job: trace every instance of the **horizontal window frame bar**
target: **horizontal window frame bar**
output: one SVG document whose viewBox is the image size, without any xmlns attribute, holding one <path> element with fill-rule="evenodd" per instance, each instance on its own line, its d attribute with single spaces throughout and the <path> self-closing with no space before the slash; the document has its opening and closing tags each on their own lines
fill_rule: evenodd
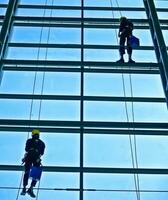
<svg viewBox="0 0 168 200">
<path fill-rule="evenodd" d="M 101 23 L 105 23 L 104 25 L 111 23 L 109 24 L 111 25 L 113 23 L 119 26 L 119 19 L 117 18 L 92 18 L 88 17 L 83 18 L 79 17 L 50 17 L 32 16 L 14 16 L 13 18 L 14 22 L 19 21 L 26 21 L 30 23 L 31 21 L 34 22 L 46 22 L 46 21 L 51 23 L 52 22 L 76 23 L 80 23 L 81 26 L 81 23 L 96 23 L 100 24 Z M 131 18 L 133 19 L 129 19 L 135 24 L 144 24 L 149 25 L 148 19 L 141 19 Z M 168 20 L 166 19 L 160 19 L 159 21 L 161 25 L 166 25 L 168 24 Z M 2 15 L 0 15 L 0 20 L 3 20 L 4 18 L 4 16 Z"/>
<path fill-rule="evenodd" d="M 19 47 L 38 48 L 72 48 L 77 49 L 81 48 L 88 49 L 112 49 L 116 50 L 116 49 L 118 50 L 119 49 L 119 45 L 100 45 L 84 44 L 85 45 L 77 44 L 55 44 L 47 43 L 49 44 L 45 43 L 33 43 L 17 42 L 10 42 L 8 45 L 8 47 L 17 47 L 15 48 Z M 141 46 L 134 48 L 134 50 L 154 50 L 154 47 L 152 46 Z M 167 49 L 168 51 L 168 46 Z"/>
<path fill-rule="evenodd" d="M 95 129 L 84 128 L 82 132 L 86 135 L 108 135 L 134 135 L 139 136 L 137 135 L 144 136 L 168 136 L 168 134 L 167 130 L 148 130 L 144 129 L 138 130 L 124 129 L 126 130 L 120 129 L 99 129 L 93 128 Z M 71 134 L 80 134 L 81 130 L 80 128 L 62 128 L 44 127 L 40 127 L 40 131 L 45 133 L 60 134 L 66 133 Z M 9 126 L 5 125 L 7 126 L 0 126 L 0 131 L 2 132 L 7 131 L 5 132 L 30 132 L 36 127 L 28 126 L 30 127 L 14 126 Z M 14 134 L 16 133 L 12 133 Z"/>
<path fill-rule="evenodd" d="M 2 94 L 2 92 L 0 95 L 0 99 L 16 99 L 23 100 L 27 99 L 40 100 L 63 100 L 67 101 L 71 100 L 78 101 L 82 100 L 85 101 L 98 101 L 102 102 L 106 101 L 117 102 L 135 102 L 154 103 L 166 103 L 166 102 L 165 98 L 153 97 L 129 97 L 111 96 L 112 97 L 106 96 L 84 96 L 82 97 L 78 95 L 57 95 L 33 94 Z"/>
<path fill-rule="evenodd" d="M 38 66 L 42 65 L 43 66 L 71 66 L 75 67 L 76 66 L 80 67 L 81 66 L 81 62 L 79 61 L 63 61 L 45 60 L 21 60 L 7 59 L 3 59 L 2 61 L 3 65 L 30 65 L 34 66 L 34 65 Z M 123 67 L 147 68 L 153 68 L 157 69 L 159 66 L 159 64 L 157 63 L 146 62 L 132 63 L 124 63 L 108 62 L 88 61 L 84 61 L 83 64 L 83 66 L 92 67 L 90 66 L 101 67 L 120 67 L 125 68 Z"/>
<path fill-rule="evenodd" d="M 36 4 L 32 5 L 28 4 L 20 4 L 19 3 L 18 8 L 31 9 L 52 9 L 75 10 L 80 10 L 83 8 L 80 6 L 67 6 L 51 5 L 40 5 Z M 145 12 L 145 9 L 142 7 L 102 7 L 84 6 L 83 9 L 87 11 L 118 11 L 140 11 Z M 156 8 L 157 12 L 168 12 L 168 8 Z M 0 4 L 0 8 L 7 8 L 7 5 L 9 4 Z"/>
<path fill-rule="evenodd" d="M 79 172 L 86 173 L 98 173 L 105 174 L 103 173 L 114 174 L 152 174 L 163 174 L 167 175 L 168 173 L 168 169 L 150 168 L 117 168 L 93 167 L 73 167 L 55 166 L 43 166 L 43 171 L 46 172 L 66 172 L 81 173 Z M 24 166 L 16 165 L 0 165 L 0 171 L 24 171 Z"/>
<path fill-rule="evenodd" d="M 117 73 L 122 74 L 120 73 L 127 74 L 156 74 L 156 75 L 160 74 L 159 68 L 155 69 L 145 68 L 147 69 L 116 69 L 106 68 L 102 69 L 96 68 L 89 67 L 91 68 L 85 68 L 84 66 L 84 69 L 78 68 L 54 67 L 32 67 L 26 66 L 28 67 L 23 66 L 19 67 L 13 66 L 4 66 L 3 69 L 3 71 L 10 71 L 27 72 L 62 72 L 68 72 L 81 73 L 82 69 L 84 73 Z"/>
<path fill-rule="evenodd" d="M 45 21 L 52 22 L 57 22 L 55 21 L 61 22 L 59 21 L 63 22 L 78 23 L 94 23 L 92 22 L 99 23 L 117 23 L 115 24 L 119 25 L 119 19 L 117 18 L 93 18 L 87 17 L 89 18 L 83 17 L 85 18 L 77 17 L 48 17 L 26 16 L 14 16 L 14 21 L 29 21 L 30 24 L 30 21 L 34 21 L 45 22 Z M 129 19 L 135 24 L 149 24 L 148 19 L 138 19 L 132 18 L 134 19 Z M 161 19 L 159 20 L 160 24 L 164 24 L 166 25 L 168 24 L 168 20 L 166 19 Z"/>
<path fill-rule="evenodd" d="M 10 119 L 0 119 L 0 126 L 8 125 L 11 126 L 13 125 L 18 126 L 30 126 L 47 127 L 45 126 L 52 127 L 72 127 L 77 128 L 75 127 L 92 128 L 126 128 L 149 129 L 157 129 L 168 130 L 168 123 L 164 122 L 163 123 L 157 122 L 111 122 L 93 121 L 83 121 L 82 123 L 79 121 L 66 121 L 48 120 L 38 120 Z"/>
<path fill-rule="evenodd" d="M 81 28 L 81 24 L 73 24 L 63 23 L 65 24 L 61 23 L 50 23 L 50 24 L 47 22 L 42 22 L 44 23 L 39 22 L 35 22 L 31 23 L 27 22 L 14 22 L 14 26 L 17 27 L 46 27 L 61 28 L 59 27 L 64 28 Z M 104 25 L 100 24 L 93 25 L 95 24 L 84 24 L 83 27 L 89 29 L 89 28 L 94 29 L 92 28 L 97 29 L 118 29 L 119 25 L 114 25 L 108 24 Z M 134 25 L 134 29 L 143 30 L 149 30 L 149 25 L 138 25 L 140 26 Z M 164 30 L 168 30 L 168 26 L 164 25 L 163 27 L 161 24 L 161 29 Z M 2 25 L 2 21 L 0 21 L 0 25 Z"/>
</svg>

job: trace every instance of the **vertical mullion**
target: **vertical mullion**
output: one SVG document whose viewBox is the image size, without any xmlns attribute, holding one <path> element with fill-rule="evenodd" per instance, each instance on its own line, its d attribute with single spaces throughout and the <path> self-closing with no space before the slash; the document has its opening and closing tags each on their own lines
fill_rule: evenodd
<svg viewBox="0 0 168 200">
<path fill-rule="evenodd" d="M 84 51 L 83 47 L 84 41 L 84 24 L 83 20 L 84 16 L 84 0 L 81 0 L 81 80 L 80 85 L 81 83 L 80 93 L 81 97 L 80 104 L 80 125 L 81 123 L 80 130 L 80 189 L 79 200 L 83 200 L 83 145 L 84 138 L 83 131 L 84 133 L 83 129 L 84 111 L 84 103 L 83 99 L 84 91 L 84 63 L 83 65 L 84 59 Z"/>
</svg>

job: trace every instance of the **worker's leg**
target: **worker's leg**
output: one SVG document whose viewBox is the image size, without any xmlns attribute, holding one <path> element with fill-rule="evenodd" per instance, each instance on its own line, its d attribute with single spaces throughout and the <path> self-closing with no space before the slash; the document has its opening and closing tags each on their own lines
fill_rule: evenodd
<svg viewBox="0 0 168 200">
<path fill-rule="evenodd" d="M 26 187 L 28 183 L 29 174 L 32 163 L 31 161 L 26 161 L 25 164 L 25 169 L 23 181 L 23 187 Z"/>
<path fill-rule="evenodd" d="M 23 188 L 21 192 L 21 195 L 25 195 L 26 193 L 26 187 L 28 184 L 28 182 L 29 174 L 32 163 L 31 161 L 27 159 L 25 163 L 25 167 L 24 165 L 25 168 L 23 180 Z"/>
<path fill-rule="evenodd" d="M 31 185 L 27 192 L 31 197 L 35 198 L 36 197 L 33 191 L 33 187 L 35 187 L 35 186 L 37 182 L 37 181 L 33 179 L 31 183 Z M 34 161 L 33 164 L 33 166 L 38 167 L 40 167 L 40 164 L 42 163 Z"/>
<path fill-rule="evenodd" d="M 123 57 L 125 53 L 125 45 L 126 37 L 125 36 L 121 36 L 120 38 L 119 47 L 120 59 L 116 62 L 120 63 L 124 63 L 124 57 Z"/>
<path fill-rule="evenodd" d="M 129 41 L 129 35 L 127 38 L 127 48 L 128 58 L 128 62 L 130 63 L 134 63 L 136 62 L 132 60 L 132 49 L 131 45 Z"/>
</svg>

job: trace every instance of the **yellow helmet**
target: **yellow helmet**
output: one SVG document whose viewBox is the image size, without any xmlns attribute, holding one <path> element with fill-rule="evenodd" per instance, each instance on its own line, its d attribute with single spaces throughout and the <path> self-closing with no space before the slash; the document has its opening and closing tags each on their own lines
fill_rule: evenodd
<svg viewBox="0 0 168 200">
<path fill-rule="evenodd" d="M 41 132 L 37 129 L 33 129 L 32 132 L 32 136 L 35 135 L 39 135 L 40 133 Z"/>
</svg>

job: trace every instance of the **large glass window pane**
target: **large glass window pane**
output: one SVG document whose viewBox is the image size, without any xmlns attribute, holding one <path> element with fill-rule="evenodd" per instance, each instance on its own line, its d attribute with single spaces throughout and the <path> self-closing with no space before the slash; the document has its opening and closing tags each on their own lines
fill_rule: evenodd
<svg viewBox="0 0 168 200">
<path fill-rule="evenodd" d="M 120 200 L 121 198 L 127 200 L 132 200 L 136 199 L 136 193 L 124 192 L 120 193 L 122 192 L 84 192 L 84 200 L 100 200 L 104 199 L 104 196 L 106 200 L 112 200 L 110 199 Z"/>
<path fill-rule="evenodd" d="M 164 30 L 162 31 L 166 45 L 168 46 L 168 30 Z"/>
<path fill-rule="evenodd" d="M 110 50 L 96 49 L 98 50 L 92 49 L 86 49 L 85 52 L 84 57 L 85 61 L 108 61 L 115 62 L 118 58 L 119 60 L 119 54 L 118 50 Z M 138 50 L 134 50 L 133 52 L 133 56 L 132 56 L 135 61 L 136 59 L 136 62 L 144 62 L 145 59 L 145 62 L 156 62 L 155 52 L 153 51 L 145 51 L 145 55 L 144 52 Z M 127 63 L 128 59 L 128 55 L 125 55 L 125 60 Z"/>
<path fill-rule="evenodd" d="M 0 159 L 0 163 L 3 164 L 7 164 L 20 165 L 22 161 L 20 160 L 22 159 L 24 155 L 24 151 L 25 147 L 24 144 L 27 138 L 27 133 L 19 132 L 0 132 L 0 152 L 4 152 L 1 155 Z"/>
<path fill-rule="evenodd" d="M 78 189 L 79 187 L 79 174 L 75 173 L 58 173 L 44 172 L 42 176 L 42 179 L 40 184 L 41 188 L 47 188 L 52 189 L 48 191 L 42 190 L 41 190 L 39 194 L 39 198 L 45 199 L 48 198 L 53 198 L 57 199 L 58 198 L 62 200 L 67 199 L 74 200 L 78 200 L 79 198 L 79 191 L 65 190 L 69 188 L 72 189 Z M 58 190 L 57 192 L 57 189 L 64 189 L 62 190 Z M 53 189 L 55 188 L 56 190 Z"/>
<path fill-rule="evenodd" d="M 0 114 L 0 118 L 3 119 L 28 119 L 30 114 L 29 115 L 30 111 L 30 102 L 31 104 L 30 100 L 12 100 L 4 99 L 0 99 L 0 110 L 1 110 Z"/>
<path fill-rule="evenodd" d="M 0 114 L 0 118 L 8 119 L 12 118 L 13 119 L 29 119 L 30 117 L 30 111 L 31 113 L 31 119 L 38 119 L 39 113 L 40 113 L 41 120 L 42 119 L 49 120 L 79 120 L 79 102 L 67 101 L 53 101 L 47 100 L 42 102 L 41 110 L 39 112 L 40 106 L 40 100 L 33 101 L 33 106 L 32 110 L 30 110 L 31 102 L 31 100 L 0 100 L 0 110 L 2 111 Z"/>
<path fill-rule="evenodd" d="M 80 17 L 80 10 L 71 10 L 55 9 L 56 10 L 52 9 L 53 10 L 49 9 L 18 9 L 17 15 L 20 16 L 33 16 L 50 17 Z"/>
<path fill-rule="evenodd" d="M 132 199 L 130 200 L 136 199 L 136 195 L 135 192 L 127 192 L 123 190 L 134 190 L 135 188 L 134 179 L 133 175 L 129 175 L 113 174 L 100 174 L 96 173 L 94 174 L 85 174 L 84 177 L 84 187 L 90 189 L 95 189 L 95 191 L 91 191 L 87 192 L 84 193 L 84 199 L 95 199 L 93 200 L 100 199 L 104 199 L 104 198 L 109 200 L 113 199 L 117 199 L 118 200 L 122 198 L 127 199 Z"/>
<path fill-rule="evenodd" d="M 84 114 L 84 119 L 87 121 L 126 121 L 125 108 L 125 104 L 121 102 L 97 102 L 91 101 L 93 102 L 85 102 L 84 107 L 85 107 Z"/>
<path fill-rule="evenodd" d="M 49 198 L 53 199 L 52 198 L 56 199 L 59 198 L 59 200 L 66 200 L 64 199 L 73 200 L 78 200 L 79 198 L 79 192 L 69 191 L 54 191 L 54 188 L 53 190 L 47 191 L 44 190 L 40 191 L 39 195 L 39 199 L 42 198 L 40 199 L 45 199 Z"/>
<path fill-rule="evenodd" d="M 46 145 L 46 151 L 44 156 L 43 157 L 43 164 L 45 165 L 64 166 L 79 166 L 79 135 L 75 134 L 54 133 L 50 134 L 51 133 L 45 133 L 47 134 L 43 134 L 43 141 L 45 141 Z"/>
<path fill-rule="evenodd" d="M 142 174 L 138 176 L 140 177 L 139 178 L 140 188 L 143 190 L 168 190 L 168 185 L 166 184 L 168 181 L 168 177 L 167 175 L 151 174 Z"/>
<path fill-rule="evenodd" d="M 12 47 L 8 49 L 7 59 L 14 59 L 18 60 L 21 59 L 34 60 L 43 59 L 41 60 L 46 60 L 46 54 L 48 60 L 69 60 L 70 61 L 74 60 L 79 61 L 80 59 L 80 50 L 76 49 L 57 49 L 59 48 L 50 49 L 52 48 L 48 49 L 44 48 L 40 49 L 40 53 L 38 54 L 39 49 L 37 48 L 23 48 L 25 47 L 17 48 L 12 48 Z"/>
<path fill-rule="evenodd" d="M 85 11 L 84 13 L 85 15 L 83 16 L 90 18 L 94 17 L 95 18 L 110 18 L 108 19 L 112 18 L 110 19 L 116 18 L 120 18 L 121 14 L 119 11 L 97 11 L 93 10 L 91 11 Z M 125 16 L 127 16 L 129 18 L 146 18 L 146 13 L 144 12 L 138 12 L 130 11 L 132 12 L 128 11 L 129 12 L 125 11 L 122 11 L 122 15 Z"/>
<path fill-rule="evenodd" d="M 115 45 L 117 44 L 117 40 L 118 38 L 116 36 L 116 30 L 112 29 L 99 29 L 95 28 L 97 29 L 86 28 L 85 31 L 84 37 L 85 41 L 85 44 L 93 44 L 97 45 L 95 44 L 104 45 Z"/>
<path fill-rule="evenodd" d="M 6 4 L 10 1 L 8 0 L 1 0 L 1 3 Z"/>
<path fill-rule="evenodd" d="M 54 120 L 68 120 L 73 121 L 79 120 L 79 116 L 80 116 L 79 111 L 79 107 L 80 103 L 77 101 L 47 101 L 47 100 L 42 102 L 41 115 L 41 119 Z"/>
<path fill-rule="evenodd" d="M 148 122 L 168 122 L 168 113 L 166 109 L 166 103 L 145 103 L 141 102 L 143 103 L 134 103 L 134 111 L 135 121 Z"/>
<path fill-rule="evenodd" d="M 61 73 L 46 73 L 45 78 L 44 91 L 43 89 L 44 94 L 48 94 L 71 95 L 79 95 L 80 91 L 80 74 L 78 73 L 63 73 L 59 72 Z"/>
<path fill-rule="evenodd" d="M 60 0 L 62 1 L 58 0 L 54 0 L 54 3 L 53 0 L 46 0 L 48 1 L 44 0 L 35 0 L 32 2 L 31 2 L 28 0 L 21 0 L 20 3 L 23 4 L 38 4 L 42 5 L 40 4 L 45 5 L 53 5 L 51 4 L 56 5 L 69 5 L 69 1 L 65 0 Z M 71 5 L 80 5 L 80 0 L 72 0 L 71 3 Z"/>
<path fill-rule="evenodd" d="M 21 174 L 22 176 L 21 172 L 18 172 L 14 171 L 16 172 L 12 171 L 14 172 L 8 171 L 0 171 L 0 187 L 15 187 L 15 188 L 19 187 L 19 186 L 21 179 Z M 1 188 L 0 191 L 0 195 L 1 199 L 6 199 L 10 200 L 11 199 L 16 198 L 18 191 L 18 189 L 5 189 Z"/>
<path fill-rule="evenodd" d="M 164 97 L 164 94 L 161 81 L 160 75 L 140 75 L 136 74 L 138 75 L 131 75 L 132 84 L 133 92 L 133 96 L 137 96 L 158 97 Z"/>
<path fill-rule="evenodd" d="M 102 0 L 103 1 L 95 0 L 91 0 L 93 1 L 87 0 L 85 0 L 85 6 L 102 6 L 111 7 L 111 5 L 110 1 Z M 135 2 L 131 0 L 128 0 L 127 2 L 127 6 L 136 7 L 140 7 L 144 6 L 142 1 L 140 0 L 136 0 Z M 124 7 L 125 7 L 125 1 L 121 1 L 123 0 L 119 1 L 119 6 Z M 113 1 L 113 6 L 118 6 L 117 2 L 115 1 Z"/>
<path fill-rule="evenodd" d="M 60 43 L 67 44 L 79 44 L 80 42 L 80 29 L 76 28 L 68 28 L 50 27 L 51 28 L 43 27 L 17 27 L 15 26 L 12 33 L 11 42 L 24 42 L 33 43 L 33 42 L 37 43 L 41 42 L 42 43 L 51 43 L 62 44 Z M 41 37 L 40 39 L 40 34 L 42 34 Z M 49 34 L 49 39 L 48 37 Z"/>
<path fill-rule="evenodd" d="M 106 74 L 100 73 L 102 74 L 90 73 L 85 73 L 85 82 L 84 80 L 85 86 L 85 95 L 98 96 L 124 96 L 122 81 L 122 75 L 120 74 Z"/>
<path fill-rule="evenodd" d="M 38 27 L 20 27 L 14 26 L 10 40 L 12 42 L 39 42 L 40 40 L 40 33 L 42 28 Z"/>
<path fill-rule="evenodd" d="M 138 164 L 140 168 L 167 168 L 168 164 L 167 156 L 168 152 L 167 141 L 168 143 L 168 138 L 164 136 L 137 136 L 137 150 Z"/>
<path fill-rule="evenodd" d="M 6 12 L 6 8 L 0 8 L 0 15 L 5 15 Z"/>
<path fill-rule="evenodd" d="M 84 156 L 84 162 L 85 166 L 92 167 L 132 167 L 130 144 L 129 137 L 127 136 L 107 135 L 85 135 L 84 146 L 84 151 L 85 149 Z M 93 146 L 94 143 L 94 148 Z"/>
<path fill-rule="evenodd" d="M 43 72 L 15 72 L 5 71 L 3 75 L 3 76 L 0 89 L 0 93 L 8 93 L 12 94 L 16 93 L 31 94 L 33 93 L 33 88 L 34 86 L 35 88 L 34 93 L 35 94 L 41 94 L 42 88 L 43 76 Z M 62 72 L 56 73 L 47 73 L 46 71 L 45 76 L 43 90 L 43 94 L 72 95 L 78 94 L 79 96 L 80 86 L 80 77 L 79 73 L 66 73 Z M 35 87 L 34 84 L 34 83 L 35 82 Z M 9 81 L 10 78 L 10 83 Z"/>
</svg>

